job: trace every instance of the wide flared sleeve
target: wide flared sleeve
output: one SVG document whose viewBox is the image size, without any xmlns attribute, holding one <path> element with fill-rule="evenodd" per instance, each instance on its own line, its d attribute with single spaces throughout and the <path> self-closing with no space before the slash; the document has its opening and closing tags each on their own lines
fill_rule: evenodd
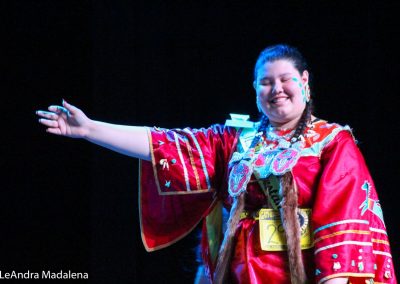
<svg viewBox="0 0 400 284">
<path fill-rule="evenodd" d="M 359 150 L 350 132 L 342 130 L 334 138 L 323 150 L 321 156 L 321 162 L 324 169 L 321 175 L 315 198 L 313 211 L 314 249 L 316 270 L 315 274 L 317 283 L 322 283 L 327 280 L 338 277 L 349 277 L 350 283 L 397 283 L 394 273 L 394 267 L 382 211 L 374 184 L 362 155 Z"/>
<path fill-rule="evenodd" d="M 142 239 L 145 247 L 148 251 L 156 250 L 167 246 L 186 236 L 210 211 L 214 205 L 219 188 L 223 181 L 228 162 L 236 140 L 237 133 L 235 129 L 219 125 L 215 125 L 209 128 L 197 129 L 169 129 L 148 128 L 152 162 L 140 161 L 139 197 L 140 219 Z"/>
</svg>

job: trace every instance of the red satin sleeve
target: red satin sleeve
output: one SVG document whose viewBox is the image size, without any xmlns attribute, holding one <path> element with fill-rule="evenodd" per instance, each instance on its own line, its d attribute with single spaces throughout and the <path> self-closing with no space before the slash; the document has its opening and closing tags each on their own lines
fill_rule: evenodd
<svg viewBox="0 0 400 284">
<path fill-rule="evenodd" d="M 204 129 L 171 129 L 173 130 L 154 128 L 148 129 L 152 162 L 140 161 L 140 189 L 139 202 L 142 239 L 145 247 L 150 252 L 167 246 L 186 236 L 209 212 L 213 206 L 219 188 L 224 178 L 226 168 L 236 137 L 236 129 L 217 125 Z"/>
<path fill-rule="evenodd" d="M 374 279 L 375 283 L 396 283 L 390 248 L 382 213 L 375 187 L 362 155 L 356 145 L 350 131 L 341 131 L 336 136 L 324 149 L 321 156 L 323 170 L 316 193 L 313 211 L 313 224 L 315 244 L 314 252 L 316 269 L 315 274 L 317 283 L 321 283 L 329 279 L 337 277 L 349 277 L 350 283 L 365 283 L 370 279 Z"/>
</svg>

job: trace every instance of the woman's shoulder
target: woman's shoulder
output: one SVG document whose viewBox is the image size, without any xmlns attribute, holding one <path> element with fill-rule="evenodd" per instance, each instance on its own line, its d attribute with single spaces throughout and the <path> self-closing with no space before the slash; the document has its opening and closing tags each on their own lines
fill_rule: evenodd
<svg viewBox="0 0 400 284">
<path fill-rule="evenodd" d="M 335 141 L 346 139 L 355 141 L 352 132 L 351 128 L 347 125 L 343 125 L 318 118 L 314 118 L 307 128 L 304 135 L 305 143 L 305 147 L 303 151 L 303 155 L 311 155 L 320 156 L 322 151 L 330 145 Z"/>
<path fill-rule="evenodd" d="M 308 125 L 306 133 L 306 136 L 318 136 L 318 138 L 323 139 L 327 139 L 327 138 L 336 136 L 337 134 L 341 132 L 348 133 L 352 136 L 352 130 L 350 126 L 348 125 L 343 125 L 335 122 L 331 122 L 320 118 L 313 118 L 312 122 Z"/>
</svg>

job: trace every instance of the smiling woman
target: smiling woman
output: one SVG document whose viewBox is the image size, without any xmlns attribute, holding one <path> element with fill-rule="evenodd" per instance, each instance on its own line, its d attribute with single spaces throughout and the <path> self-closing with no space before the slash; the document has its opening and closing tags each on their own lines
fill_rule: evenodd
<svg viewBox="0 0 400 284">
<path fill-rule="evenodd" d="M 303 57 L 296 48 L 286 45 L 275 45 L 262 51 L 256 63 L 253 84 L 256 91 L 257 105 L 262 115 L 260 122 L 252 123 L 242 116 L 235 116 L 225 125 L 216 125 L 200 129 L 167 129 L 117 125 L 91 120 L 83 111 L 64 101 L 62 106 L 50 106 L 47 111 L 37 111 L 41 123 L 46 126 L 49 133 L 84 139 L 123 154 L 141 159 L 140 190 L 140 217 L 143 243 L 148 251 L 153 251 L 173 244 L 191 232 L 199 222 L 203 222 L 201 246 L 204 271 L 197 281 L 215 283 L 357 283 L 396 283 L 389 243 L 375 186 L 349 127 L 327 122 L 312 115 L 312 104 L 307 66 Z M 229 218 L 224 219 L 224 210 L 229 211 Z"/>
<path fill-rule="evenodd" d="M 265 64 L 257 70 L 257 76 L 254 85 L 257 95 L 257 104 L 260 110 L 268 116 L 270 121 L 271 125 L 278 127 L 289 128 L 294 128 L 297 124 L 305 108 L 306 102 L 310 101 L 310 97 L 306 97 L 305 92 L 305 87 L 308 83 L 308 74 L 307 70 L 302 71 L 302 74 L 294 67 L 292 62 L 287 60 L 277 60 Z"/>
<path fill-rule="evenodd" d="M 293 128 L 297 126 L 306 106 L 311 106 L 311 100 L 309 84 L 309 74 L 307 70 L 307 65 L 301 54 L 295 49 L 283 49 L 279 50 L 275 47 L 264 49 L 257 61 L 254 73 L 255 78 L 253 84 L 256 91 L 257 99 L 257 105 L 260 111 L 267 116 L 272 126 L 286 128 Z"/>
</svg>

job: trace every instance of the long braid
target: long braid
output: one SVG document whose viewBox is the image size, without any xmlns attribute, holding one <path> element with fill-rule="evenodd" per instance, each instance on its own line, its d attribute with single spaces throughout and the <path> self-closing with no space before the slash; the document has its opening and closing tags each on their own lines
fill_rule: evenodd
<svg viewBox="0 0 400 284">
<path fill-rule="evenodd" d="M 287 248 L 291 279 L 291 284 L 302 284 L 307 283 L 307 279 L 302 258 L 301 245 L 300 243 L 301 239 L 301 232 L 300 225 L 297 214 L 298 214 L 298 192 L 291 172 L 287 172 L 280 178 L 280 182 L 282 189 L 283 197 L 281 205 L 281 219 L 284 226 L 288 249 Z M 312 109 L 312 103 L 310 99 L 307 103 L 296 129 L 291 139 L 291 144 L 299 141 L 304 134 L 311 119 Z"/>
<path fill-rule="evenodd" d="M 218 284 L 225 284 L 229 275 L 229 268 L 230 262 L 232 255 L 232 249 L 234 245 L 234 238 L 236 231 L 236 229 L 240 221 L 240 215 L 243 211 L 245 207 L 245 193 L 247 192 L 243 192 L 238 196 L 233 198 L 233 203 L 231 208 L 230 213 L 229 219 L 227 223 L 227 228 L 224 234 L 224 238 L 221 245 L 218 255 L 217 261 L 213 278 L 213 283 Z M 268 125 L 269 121 L 267 116 L 263 115 L 257 128 L 257 132 L 261 132 L 265 133 L 266 128 Z M 260 136 L 256 134 L 249 148 L 254 148 L 259 141 Z"/>
<path fill-rule="evenodd" d="M 269 124 L 269 120 L 267 116 L 264 114 L 263 114 L 260 120 L 260 122 L 257 129 L 257 132 L 264 132 L 262 133 L 266 134 L 266 130 Z"/>
<path fill-rule="evenodd" d="M 280 185 L 282 189 L 283 197 L 281 202 L 280 215 L 284 229 L 287 243 L 287 250 L 291 280 L 291 284 L 303 284 L 307 283 L 307 278 L 302 258 L 301 243 L 301 232 L 300 223 L 298 217 L 298 192 L 291 172 L 288 172 L 280 177 Z"/>
<path fill-rule="evenodd" d="M 213 284 L 222 284 L 226 283 L 229 278 L 230 265 L 232 254 L 232 250 L 234 246 L 234 240 L 236 232 L 237 227 L 240 221 L 240 215 L 243 211 L 245 207 L 245 192 L 243 192 L 238 196 L 233 198 L 233 203 L 231 208 L 226 230 L 219 252 L 213 279 Z"/>
<path fill-rule="evenodd" d="M 304 135 L 307 126 L 311 120 L 312 110 L 312 103 L 311 98 L 307 103 L 305 108 L 300 119 L 294 134 L 293 135 L 291 141 L 293 143 L 298 141 L 299 139 L 300 141 L 300 136 Z"/>
</svg>

